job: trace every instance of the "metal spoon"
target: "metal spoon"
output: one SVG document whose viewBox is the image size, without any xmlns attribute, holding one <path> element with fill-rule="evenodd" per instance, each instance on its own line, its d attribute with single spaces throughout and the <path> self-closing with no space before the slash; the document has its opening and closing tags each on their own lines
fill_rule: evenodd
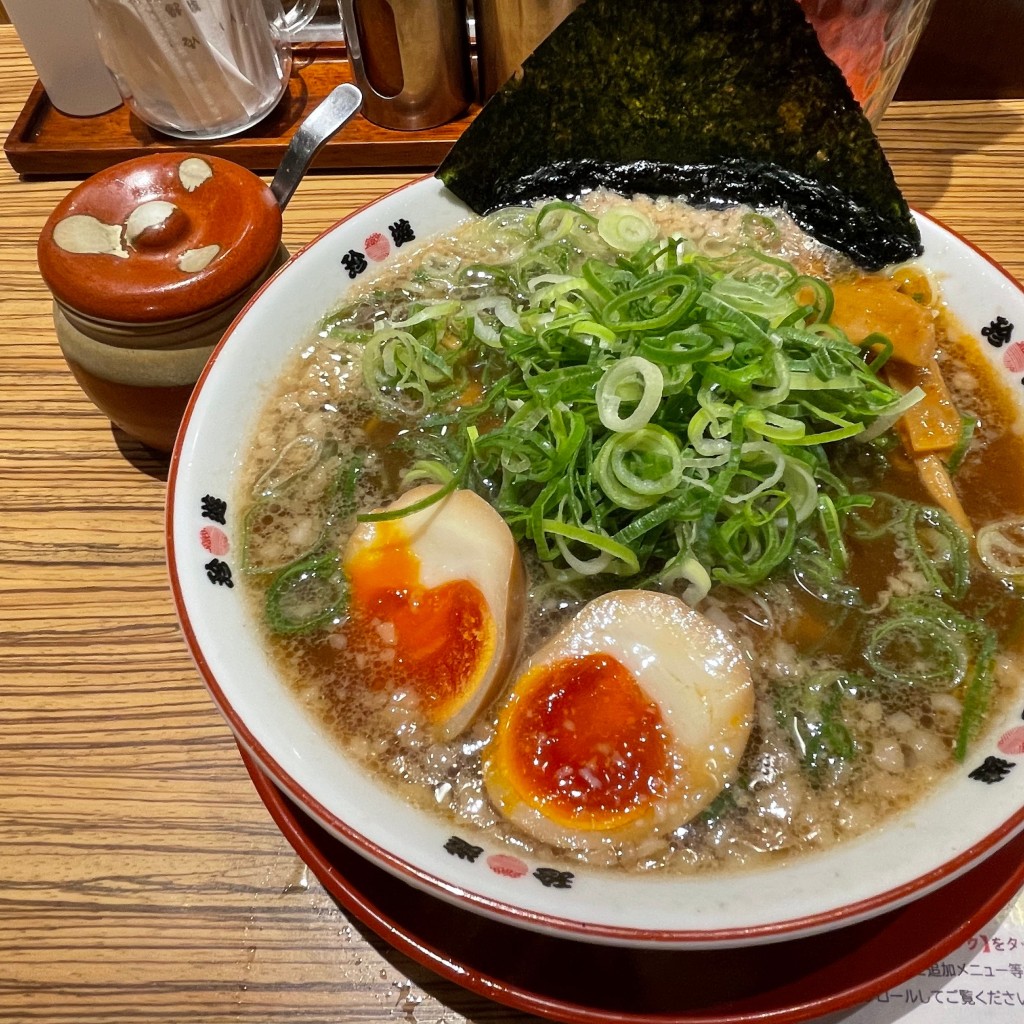
<svg viewBox="0 0 1024 1024">
<path fill-rule="evenodd" d="M 270 187 L 281 209 L 285 208 L 315 155 L 329 139 L 341 129 L 360 109 L 363 99 L 360 90 L 353 85 L 347 83 L 336 87 L 311 113 L 300 125 L 293 135 L 272 181 Z"/>
</svg>

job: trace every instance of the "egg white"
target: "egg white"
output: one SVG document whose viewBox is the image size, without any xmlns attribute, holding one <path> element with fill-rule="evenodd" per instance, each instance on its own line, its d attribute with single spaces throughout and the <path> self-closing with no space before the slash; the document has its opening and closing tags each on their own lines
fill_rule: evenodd
<svg viewBox="0 0 1024 1024">
<path fill-rule="evenodd" d="M 568 849 L 588 849 L 609 841 L 638 842 L 676 829 L 709 805 L 735 773 L 749 737 L 754 715 L 754 692 L 746 660 L 727 634 L 675 596 L 651 591 L 627 590 L 606 594 L 589 603 L 555 636 L 531 657 L 518 673 L 499 717 L 497 732 L 485 759 L 484 776 L 489 798 L 504 816 L 540 841 Z M 524 681 L 536 670 L 563 660 L 603 653 L 617 659 L 659 709 L 669 742 L 671 764 L 666 795 L 653 798 L 642 812 L 605 825 L 569 824 L 545 812 L 543 795 L 522 792 L 507 768 L 513 737 L 502 734 L 511 716 L 504 712 L 521 697 Z"/>
<path fill-rule="evenodd" d="M 519 551 L 506 523 L 487 501 L 471 491 L 460 489 L 423 509 L 389 522 L 388 527 L 400 529 L 402 540 L 419 562 L 420 583 L 429 590 L 460 579 L 471 582 L 480 592 L 495 629 L 495 644 L 486 665 L 478 666 L 475 681 L 444 719 L 431 723 L 442 739 L 451 739 L 466 729 L 498 693 L 519 653 L 522 636 L 526 583 Z M 359 524 L 346 545 L 343 561 L 348 568 L 360 551 L 378 542 L 379 527 L 375 522 Z M 418 485 L 385 508 L 394 512 L 425 499 L 438 490 L 439 485 Z"/>
</svg>

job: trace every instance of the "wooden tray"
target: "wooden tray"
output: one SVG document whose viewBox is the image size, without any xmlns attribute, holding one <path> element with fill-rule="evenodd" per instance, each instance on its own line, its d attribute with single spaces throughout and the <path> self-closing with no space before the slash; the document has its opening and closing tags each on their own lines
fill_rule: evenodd
<svg viewBox="0 0 1024 1024">
<path fill-rule="evenodd" d="M 220 155 L 258 172 L 274 172 L 296 127 L 336 85 L 353 80 L 343 43 L 315 43 L 296 46 L 288 91 L 273 112 L 252 129 L 230 138 L 204 143 L 179 141 L 149 128 L 123 106 L 94 117 L 73 117 L 56 110 L 37 81 L 3 148 L 13 169 L 25 176 L 85 176 L 126 159 L 162 150 L 183 150 Z M 398 169 L 435 169 L 479 109 L 475 105 L 460 119 L 433 129 L 405 133 L 379 127 L 358 115 L 317 154 L 312 166 L 323 169 L 342 170 Z"/>
</svg>

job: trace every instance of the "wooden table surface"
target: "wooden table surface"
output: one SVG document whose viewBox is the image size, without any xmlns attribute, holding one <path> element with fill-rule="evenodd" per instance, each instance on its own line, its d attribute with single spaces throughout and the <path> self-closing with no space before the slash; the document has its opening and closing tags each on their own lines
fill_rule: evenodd
<svg viewBox="0 0 1024 1024">
<path fill-rule="evenodd" d="M 0 1020 L 49 1024 L 353 1022 L 409 1020 L 425 1024 L 533 1020 L 434 976 L 360 927 L 308 876 L 257 796 L 226 726 L 208 697 L 178 629 L 164 565 L 163 520 L 167 462 L 120 433 L 85 399 L 62 360 L 53 332 L 48 294 L 36 268 L 35 246 L 42 224 L 74 181 L 22 181 L 0 160 L 0 869 Z M 972 240 L 1024 280 L 1024 99 L 983 102 L 897 104 L 879 132 L 908 200 Z M 316 174 L 303 182 L 285 214 L 285 241 L 292 251 L 340 217 L 408 179 L 409 175 Z M 0 28 L 0 124 L 6 137 L 36 78 L 11 28 Z"/>
</svg>

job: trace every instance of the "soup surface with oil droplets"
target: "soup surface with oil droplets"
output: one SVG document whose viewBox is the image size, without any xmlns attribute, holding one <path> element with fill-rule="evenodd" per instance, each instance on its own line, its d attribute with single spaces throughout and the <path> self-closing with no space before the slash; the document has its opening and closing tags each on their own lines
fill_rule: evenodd
<svg viewBox="0 0 1024 1024">
<path fill-rule="evenodd" d="M 873 828 L 926 793 L 966 758 L 994 712 L 1021 693 L 1021 559 L 1024 543 L 1024 446 L 1016 405 L 970 338 L 945 310 L 937 283 L 917 264 L 867 276 L 802 233 L 780 211 L 696 210 L 679 202 L 593 193 L 581 201 L 497 212 L 430 242 L 348 296 L 294 357 L 258 419 L 242 484 L 246 592 L 281 675 L 345 750 L 421 806 L 462 828 L 480 827 L 516 851 L 621 870 L 686 872 L 729 869 L 819 850 Z"/>
</svg>

